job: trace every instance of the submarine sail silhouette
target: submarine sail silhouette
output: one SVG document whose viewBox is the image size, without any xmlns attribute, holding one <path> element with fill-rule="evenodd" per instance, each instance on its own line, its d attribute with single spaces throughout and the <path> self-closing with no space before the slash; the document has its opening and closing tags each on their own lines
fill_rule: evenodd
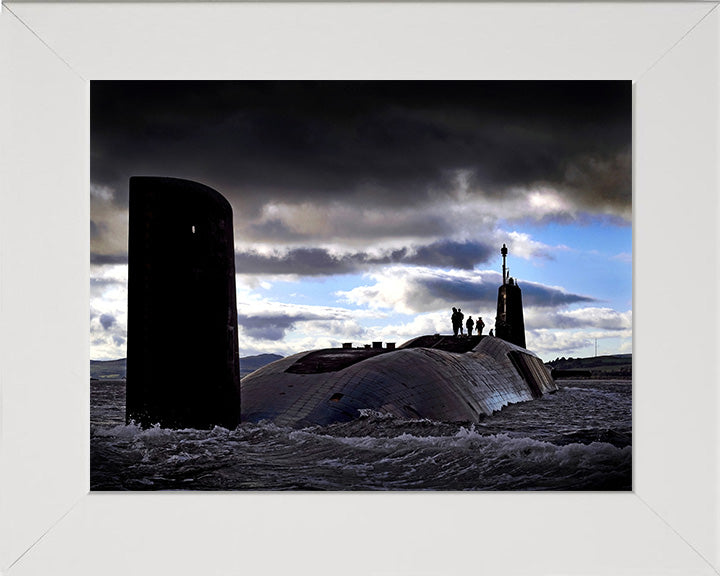
<svg viewBox="0 0 720 576">
<path fill-rule="evenodd" d="M 126 422 L 133 421 L 145 427 L 157 424 L 169 428 L 209 429 L 217 425 L 233 429 L 240 423 L 240 389 L 232 210 L 226 199 L 216 191 L 199 183 L 181 179 L 158 177 L 131 177 L 129 186 L 128 313 L 126 400 Z"/>
<path fill-rule="evenodd" d="M 128 333 L 126 421 L 146 427 L 156 424 L 172 428 L 211 428 L 216 425 L 232 429 L 242 422 L 271 421 L 279 425 L 301 427 L 353 420 L 368 410 L 409 419 L 425 418 L 445 422 L 475 422 L 508 404 L 530 400 L 558 389 L 542 360 L 526 349 L 521 290 L 506 270 L 507 247 L 502 246 L 503 276 L 498 295 L 495 336 L 445 336 L 437 334 L 417 337 L 397 347 L 374 342 L 372 346 L 332 348 L 304 352 L 273 362 L 239 380 L 239 370 L 232 207 L 219 192 L 193 181 L 158 177 L 134 177 L 130 179 L 129 229 Z"/>
</svg>

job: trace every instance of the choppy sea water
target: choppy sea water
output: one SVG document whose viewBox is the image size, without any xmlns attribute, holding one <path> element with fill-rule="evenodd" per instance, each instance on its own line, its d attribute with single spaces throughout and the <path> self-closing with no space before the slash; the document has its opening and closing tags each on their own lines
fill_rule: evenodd
<svg viewBox="0 0 720 576">
<path fill-rule="evenodd" d="M 368 411 L 352 422 L 297 430 L 267 423 L 243 424 L 233 431 L 218 427 L 212 430 L 146 428 L 124 424 L 125 388 L 122 382 L 95 381 L 91 383 L 91 490 L 595 490 L 632 490 L 632 389 L 630 381 L 576 380 L 559 382 L 560 390 L 537 400 L 511 405 L 476 424 L 452 424 L 421 420 L 406 420 Z"/>
</svg>

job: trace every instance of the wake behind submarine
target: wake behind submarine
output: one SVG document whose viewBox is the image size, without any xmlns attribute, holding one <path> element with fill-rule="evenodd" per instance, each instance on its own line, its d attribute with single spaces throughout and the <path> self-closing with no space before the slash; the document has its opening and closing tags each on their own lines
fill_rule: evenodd
<svg viewBox="0 0 720 576">
<path fill-rule="evenodd" d="M 234 428 L 242 422 L 270 421 L 282 426 L 303 427 L 353 420 L 368 410 L 403 418 L 455 422 L 475 422 L 509 404 L 531 400 L 558 388 L 541 359 L 526 349 L 521 289 L 508 273 L 506 266 L 507 247 L 502 246 L 502 284 L 498 290 L 495 336 L 422 335 L 396 347 L 373 342 L 373 346 L 332 348 L 303 352 L 266 365 L 239 381 L 239 369 L 232 215 L 230 204 L 215 190 L 193 181 L 160 177 L 134 177 L 130 179 L 129 226 L 129 252 L 126 421 L 146 427 L 157 424 L 171 428 Z"/>
</svg>

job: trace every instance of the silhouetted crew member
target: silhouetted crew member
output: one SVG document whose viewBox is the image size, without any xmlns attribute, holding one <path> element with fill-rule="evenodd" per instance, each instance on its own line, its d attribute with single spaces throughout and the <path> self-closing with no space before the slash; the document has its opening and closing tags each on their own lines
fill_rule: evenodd
<svg viewBox="0 0 720 576">
<path fill-rule="evenodd" d="M 460 308 L 458 308 L 457 315 L 458 313 L 458 317 L 459 331 L 462 336 L 463 334 L 463 324 L 464 314 L 462 313 Z"/>
<path fill-rule="evenodd" d="M 494 336 L 494 332 L 493 329 L 490 329 L 489 334 L 489 336 L 493 337 Z"/>
<path fill-rule="evenodd" d="M 457 309 L 454 307 L 452 308 L 453 312 L 451 318 L 454 336 L 458 336 L 459 326 L 458 313 Z"/>
<path fill-rule="evenodd" d="M 482 317 L 479 317 L 476 324 L 477 334 L 481 336 L 482 334 L 483 329 L 485 325 L 482 319 Z"/>
<path fill-rule="evenodd" d="M 475 323 L 472 318 L 473 317 L 469 316 L 467 321 L 466 322 L 467 334 L 468 336 L 472 336 L 473 326 L 474 328 Z"/>
</svg>

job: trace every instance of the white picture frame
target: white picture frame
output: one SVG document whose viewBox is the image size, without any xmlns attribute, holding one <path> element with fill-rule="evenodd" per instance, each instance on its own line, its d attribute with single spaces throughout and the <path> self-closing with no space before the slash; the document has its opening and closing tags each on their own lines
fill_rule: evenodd
<svg viewBox="0 0 720 576">
<path fill-rule="evenodd" d="M 124 3 L 55 3 L 5 2 L 0 15 L 0 457 L 0 573 L 15 576 L 50 574 L 271 574 L 421 576 L 475 573 L 518 575 L 710 575 L 720 573 L 720 392 L 718 388 L 719 254 L 720 13 L 717 2 L 614 3 Z M 634 383 L 633 493 L 331 493 L 89 493 L 89 79 L 139 79 L 366 78 L 625 79 L 634 81 Z M 688 314 L 668 319 L 663 312 L 671 301 Z"/>
</svg>

